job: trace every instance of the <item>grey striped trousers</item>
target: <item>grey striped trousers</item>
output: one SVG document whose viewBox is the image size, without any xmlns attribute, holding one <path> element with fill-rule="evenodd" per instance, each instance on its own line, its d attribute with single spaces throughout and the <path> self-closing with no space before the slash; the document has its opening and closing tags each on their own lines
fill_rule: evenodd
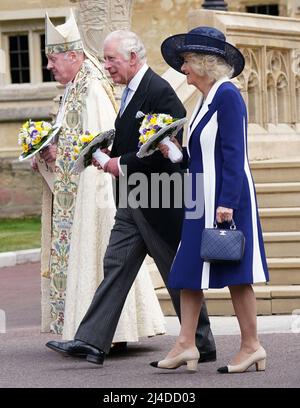
<svg viewBox="0 0 300 408">
<path fill-rule="evenodd" d="M 165 283 L 167 283 L 167 278 L 176 252 L 157 234 L 144 217 L 140 209 L 124 208 L 119 208 L 116 213 L 115 221 L 104 259 L 104 278 L 97 290 L 90 306 L 75 335 L 75 339 L 84 341 L 108 353 L 111 346 L 112 341 L 126 297 L 147 254 L 150 253 L 154 260 Z M 196 344 L 201 352 L 215 350 L 215 343 L 210 328 L 206 307 L 204 303 L 200 315 L 196 337 Z M 180 301 L 179 290 L 169 290 L 176 313 L 180 317 Z"/>
</svg>

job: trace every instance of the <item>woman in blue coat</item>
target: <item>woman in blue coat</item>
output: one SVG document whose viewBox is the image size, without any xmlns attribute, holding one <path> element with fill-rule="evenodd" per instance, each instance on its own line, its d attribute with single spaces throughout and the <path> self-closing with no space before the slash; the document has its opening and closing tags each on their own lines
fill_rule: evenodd
<svg viewBox="0 0 300 408">
<path fill-rule="evenodd" d="M 207 27 L 198 27 L 185 34 L 181 34 L 169 37 L 162 44 L 162 55 L 170 66 L 186 75 L 188 84 L 194 85 L 202 94 L 189 124 L 187 146 L 183 152 L 184 162 L 192 179 L 192 199 L 198 198 L 195 208 L 186 208 L 181 239 L 169 276 L 169 287 L 181 290 L 181 330 L 175 345 L 164 360 L 153 362 L 152 366 L 160 368 L 176 368 L 184 364 L 191 370 L 197 370 L 198 351 L 195 345 L 195 332 L 199 314 L 203 300 L 203 289 L 229 287 L 234 308 L 241 331 L 241 342 L 240 349 L 227 366 L 218 369 L 220 373 L 243 372 L 255 363 L 258 371 L 265 370 L 266 352 L 258 341 L 256 315 L 256 300 L 252 284 L 269 280 L 262 235 L 257 206 L 255 189 L 247 157 L 247 115 L 245 103 L 239 91 L 228 79 L 240 74 L 244 67 L 244 59 L 239 50 L 226 42 L 224 34 L 215 28 Z M 201 259 L 200 252 L 202 229 L 212 228 L 215 220 L 219 223 L 229 223 L 233 217 L 238 229 L 242 230 L 246 240 L 244 256 L 241 262 L 236 264 L 222 263 L 217 264 L 205 262 Z M 198 196 L 202 198 L 204 210 L 200 216 L 197 213 L 201 207 Z M 160 146 L 162 153 L 168 158 L 168 147 Z M 203 176 L 203 183 L 199 183 L 199 175 Z"/>
</svg>

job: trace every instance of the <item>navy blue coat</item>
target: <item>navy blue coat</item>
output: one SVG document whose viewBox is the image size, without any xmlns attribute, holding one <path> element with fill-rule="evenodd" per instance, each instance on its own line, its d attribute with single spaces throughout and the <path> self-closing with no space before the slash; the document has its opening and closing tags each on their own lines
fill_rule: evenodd
<svg viewBox="0 0 300 408">
<path fill-rule="evenodd" d="M 188 162 L 189 173 L 192 179 L 192 197 L 197 204 L 197 208 L 186 208 L 181 240 L 169 277 L 169 287 L 178 289 L 185 288 L 193 289 L 220 288 L 231 285 L 264 282 L 269 279 L 262 235 L 256 200 L 256 194 L 247 156 L 247 115 L 245 103 L 238 89 L 227 79 L 221 79 L 214 84 L 203 104 L 201 98 L 195 110 L 190 123 L 186 158 Z M 242 230 L 246 239 L 244 258 L 239 264 L 211 264 L 202 260 L 200 256 L 201 236 L 204 228 L 212 228 L 218 206 L 234 209 L 233 216 L 238 229 Z"/>
</svg>

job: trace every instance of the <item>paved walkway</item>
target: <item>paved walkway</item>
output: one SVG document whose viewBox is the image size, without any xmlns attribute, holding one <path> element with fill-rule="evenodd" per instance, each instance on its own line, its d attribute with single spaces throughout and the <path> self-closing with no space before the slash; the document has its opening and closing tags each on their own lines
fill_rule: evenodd
<svg viewBox="0 0 300 408">
<path fill-rule="evenodd" d="M 144 339 L 138 343 L 132 343 L 127 354 L 119 357 L 107 358 L 103 366 L 92 365 L 84 360 L 61 356 L 47 349 L 44 345 L 47 341 L 59 337 L 49 334 L 41 334 L 39 329 L 40 313 L 40 280 L 38 262 L 0 268 L 0 308 L 4 312 L 0 313 L 0 388 L 20 387 L 25 388 L 76 388 L 156 388 L 224 388 L 241 387 L 300 388 L 300 334 L 295 323 L 297 318 L 289 316 L 259 317 L 260 338 L 268 353 L 266 372 L 256 373 L 253 369 L 242 375 L 220 375 L 215 371 L 218 367 L 227 363 L 239 345 L 239 340 L 235 318 L 227 318 L 211 317 L 212 327 L 215 334 L 218 353 L 218 362 L 201 364 L 197 374 L 187 374 L 184 367 L 173 371 L 157 370 L 149 366 L 148 362 L 163 358 L 174 341 L 179 326 L 175 318 L 167 318 L 168 335 Z M 3 314 L 6 316 L 6 333 L 4 333 Z"/>
</svg>

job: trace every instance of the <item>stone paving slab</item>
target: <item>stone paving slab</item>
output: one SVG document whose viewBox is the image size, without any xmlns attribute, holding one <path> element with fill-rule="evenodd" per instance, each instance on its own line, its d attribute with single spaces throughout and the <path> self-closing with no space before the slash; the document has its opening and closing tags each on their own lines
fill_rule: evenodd
<svg viewBox="0 0 300 408">
<path fill-rule="evenodd" d="M 167 335 L 143 339 L 139 342 L 130 344 L 128 353 L 120 357 L 107 358 L 103 366 L 99 366 L 89 363 L 84 359 L 77 359 L 62 356 L 46 348 L 45 343 L 52 339 L 58 339 L 58 336 L 40 333 L 39 325 L 40 317 L 40 291 L 39 262 L 1 269 L 0 308 L 5 311 L 7 323 L 5 333 L 0 333 L 0 388 L 90 388 L 109 389 L 124 388 L 128 389 L 157 388 L 187 389 L 212 388 L 299 388 L 300 382 L 300 332 L 260 334 L 261 341 L 267 351 L 268 356 L 266 372 L 255 372 L 253 366 L 248 373 L 229 375 L 222 375 L 216 372 L 218 367 L 226 364 L 239 346 L 239 335 L 215 335 L 219 360 L 212 363 L 200 364 L 198 372 L 194 374 L 187 373 L 184 367 L 172 371 L 159 370 L 150 366 L 149 362 L 163 358 L 175 340 L 175 336 Z"/>
<path fill-rule="evenodd" d="M 24 388 L 88 388 L 92 387 L 101 388 L 195 388 L 245 388 L 284 388 L 295 387 L 299 388 L 300 352 L 299 335 L 289 334 L 269 334 L 261 335 L 261 340 L 267 351 L 268 355 L 266 372 L 256 372 L 253 367 L 245 374 L 222 375 L 216 372 L 218 367 L 227 363 L 239 345 L 239 336 L 216 336 L 216 341 L 218 353 L 218 361 L 211 363 L 200 364 L 197 373 L 193 374 L 187 373 L 185 367 L 174 370 L 159 370 L 149 366 L 149 362 L 163 358 L 175 340 L 173 336 L 159 336 L 130 345 L 130 351 L 125 355 L 107 359 L 102 367 L 89 363 L 83 359 L 62 356 L 48 349 L 43 345 L 54 336 L 47 334 L 40 334 L 38 326 L 25 329 L 9 331 L 5 334 L 0 334 L 0 352 L 1 356 L 0 379 L 0 388 L 20 387 Z"/>
</svg>

